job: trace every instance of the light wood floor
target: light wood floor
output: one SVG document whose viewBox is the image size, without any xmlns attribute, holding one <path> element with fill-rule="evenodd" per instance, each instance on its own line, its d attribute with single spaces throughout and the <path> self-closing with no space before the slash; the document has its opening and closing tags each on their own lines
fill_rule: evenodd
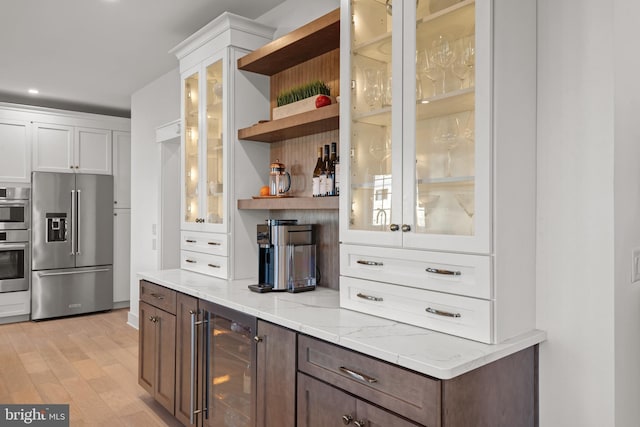
<svg viewBox="0 0 640 427">
<path fill-rule="evenodd" d="M 180 425 L 137 384 L 138 331 L 126 324 L 127 308 L 105 313 L 36 322 L 28 322 L 0 325 L 0 403 L 11 404 L 69 403 L 70 407 L 70 426 L 176 426 Z"/>
</svg>

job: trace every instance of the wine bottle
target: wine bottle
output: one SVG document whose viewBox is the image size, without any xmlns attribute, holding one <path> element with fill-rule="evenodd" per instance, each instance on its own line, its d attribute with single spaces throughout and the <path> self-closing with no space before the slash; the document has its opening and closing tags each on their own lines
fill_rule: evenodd
<svg viewBox="0 0 640 427">
<path fill-rule="evenodd" d="M 320 189 L 319 187 L 320 196 L 326 196 L 328 187 L 328 178 L 329 180 L 328 174 L 329 152 L 329 145 L 325 143 L 324 148 L 324 155 L 322 163 L 322 170 L 320 176 Z"/>
<path fill-rule="evenodd" d="M 334 179 L 335 195 L 339 197 L 340 191 L 340 159 L 338 155 L 335 162 L 334 163 Z"/>
<path fill-rule="evenodd" d="M 335 164 L 337 155 L 336 151 L 337 151 L 337 142 L 331 142 L 329 161 L 328 173 L 330 184 L 327 189 L 327 194 L 331 196 L 336 196 L 335 187 Z"/>
<path fill-rule="evenodd" d="M 314 198 L 320 196 L 320 176 L 322 172 L 323 162 L 323 147 L 319 145 L 318 152 L 318 158 L 313 172 L 312 185 L 312 194 Z"/>
</svg>

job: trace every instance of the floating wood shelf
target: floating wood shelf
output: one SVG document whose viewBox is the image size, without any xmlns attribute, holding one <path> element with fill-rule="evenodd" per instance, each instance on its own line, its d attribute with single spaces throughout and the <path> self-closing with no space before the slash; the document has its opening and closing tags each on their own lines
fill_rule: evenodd
<svg viewBox="0 0 640 427">
<path fill-rule="evenodd" d="M 334 130 L 339 128 L 339 103 L 330 105 L 307 112 L 294 115 L 280 119 L 256 124 L 250 127 L 238 130 L 238 139 L 265 142 L 275 142 L 298 137 Z"/>
<path fill-rule="evenodd" d="M 238 69 L 271 76 L 280 72 L 330 51 L 340 47 L 340 8 L 329 13 L 246 55 L 238 60 Z"/>
<path fill-rule="evenodd" d="M 244 199 L 238 200 L 238 209 L 281 210 L 289 209 L 306 210 L 337 210 L 339 205 L 339 197 L 288 197 L 286 198 L 262 199 Z"/>
</svg>

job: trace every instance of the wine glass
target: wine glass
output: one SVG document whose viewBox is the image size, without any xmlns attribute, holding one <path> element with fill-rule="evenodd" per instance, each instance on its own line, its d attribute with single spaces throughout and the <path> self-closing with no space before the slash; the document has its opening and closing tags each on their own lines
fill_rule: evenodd
<svg viewBox="0 0 640 427">
<path fill-rule="evenodd" d="M 473 192 L 470 191 L 468 192 L 455 193 L 455 197 L 459 205 L 464 211 L 471 221 L 469 235 L 473 235 L 473 218 L 475 211 L 475 198 Z"/>
<path fill-rule="evenodd" d="M 475 138 L 475 111 L 471 110 L 468 115 L 467 122 L 466 120 L 465 128 L 463 133 L 464 137 L 469 143 L 473 143 Z"/>
<path fill-rule="evenodd" d="M 451 150 L 457 146 L 459 133 L 459 122 L 458 117 L 450 116 L 439 118 L 434 139 L 434 142 L 446 146 L 447 150 L 447 160 L 445 170 L 445 175 L 450 178 L 451 175 L 451 167 L 452 161 L 451 154 Z"/>
<path fill-rule="evenodd" d="M 444 76 L 444 72 L 431 58 L 428 50 L 426 48 L 424 51 L 417 54 L 417 64 L 416 64 L 418 73 L 428 78 L 432 83 L 433 88 L 432 91 L 432 95 L 436 96 L 437 92 L 437 88 L 436 83 L 439 80 L 443 80 Z"/>
<path fill-rule="evenodd" d="M 432 48 L 430 53 L 432 61 L 443 70 L 442 87 L 442 92 L 445 93 L 445 84 L 446 70 L 451 66 L 455 59 L 456 55 L 452 45 L 444 35 L 439 35 L 432 43 Z"/>
<path fill-rule="evenodd" d="M 424 214 L 425 224 L 424 226 L 426 231 L 428 231 L 432 228 L 430 222 L 430 215 L 437 205 L 441 195 L 432 194 L 428 194 L 424 202 L 421 203 L 424 210 Z"/>
<path fill-rule="evenodd" d="M 364 70 L 364 75 L 365 79 L 364 84 L 364 97 L 365 101 L 369 107 L 373 109 L 375 105 L 380 99 L 381 94 L 380 81 L 380 71 L 372 68 L 368 68 Z"/>
<path fill-rule="evenodd" d="M 468 49 L 466 49 L 466 44 L 464 38 L 456 42 L 456 52 L 455 58 L 451 66 L 451 72 L 459 79 L 460 83 L 459 89 L 464 89 L 464 80 L 467 79 L 470 73 L 471 69 L 468 64 Z"/>
</svg>

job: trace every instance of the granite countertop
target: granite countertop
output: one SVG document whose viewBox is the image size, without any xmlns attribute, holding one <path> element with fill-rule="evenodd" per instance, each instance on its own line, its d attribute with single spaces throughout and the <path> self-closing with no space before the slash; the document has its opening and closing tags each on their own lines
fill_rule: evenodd
<svg viewBox="0 0 640 427">
<path fill-rule="evenodd" d="M 325 340 L 439 379 L 450 379 L 546 340 L 546 332 L 535 330 L 500 344 L 490 345 L 437 332 L 430 330 L 340 308 L 338 291 L 320 287 L 313 291 L 294 294 L 290 293 L 256 293 L 249 290 L 246 285 L 256 282 L 249 280 L 229 281 L 178 269 L 137 273 L 140 278 L 227 307 L 317 338 Z"/>
</svg>

